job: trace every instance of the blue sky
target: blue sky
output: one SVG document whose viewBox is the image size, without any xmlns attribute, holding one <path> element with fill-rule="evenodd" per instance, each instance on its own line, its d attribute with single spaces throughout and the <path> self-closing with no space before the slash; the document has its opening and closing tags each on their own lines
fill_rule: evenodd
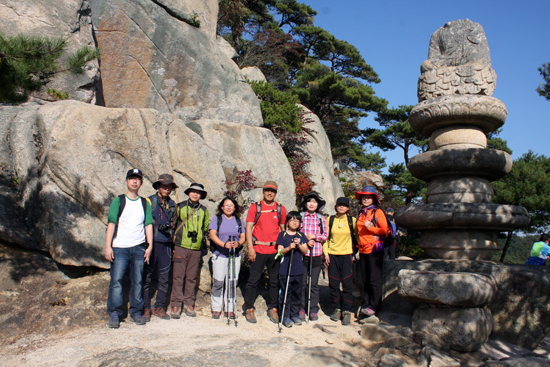
<svg viewBox="0 0 550 367">
<path fill-rule="evenodd" d="M 427 58 L 430 36 L 448 21 L 467 18 L 482 25 L 486 34 L 491 54 L 492 67 L 497 72 L 497 86 L 493 96 L 504 102 L 508 110 L 508 117 L 500 135 L 513 151 L 512 158 L 516 159 L 529 150 L 548 156 L 547 142 L 550 138 L 550 102 L 539 96 L 535 89 L 543 80 L 537 69 L 544 63 L 550 62 L 550 0 L 522 1 L 482 1 L 435 1 L 427 0 L 419 2 L 407 0 L 370 1 L 366 0 L 300 0 L 316 10 L 315 25 L 325 28 L 338 38 L 347 41 L 357 47 L 365 59 L 379 75 L 382 82 L 373 86 L 378 96 L 387 99 L 390 107 L 417 104 L 417 83 L 421 63 Z M 382 152 L 389 162 L 403 162 L 401 149 L 394 152 Z M 373 115 L 361 122 L 361 126 L 378 127 Z M 410 156 L 419 153 L 411 150 Z"/>
</svg>

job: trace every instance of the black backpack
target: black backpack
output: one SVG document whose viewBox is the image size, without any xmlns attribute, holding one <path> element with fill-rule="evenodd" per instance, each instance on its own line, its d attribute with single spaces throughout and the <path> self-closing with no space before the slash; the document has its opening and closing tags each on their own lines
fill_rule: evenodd
<svg viewBox="0 0 550 367">
<path fill-rule="evenodd" d="M 394 245 L 395 243 L 395 234 L 393 230 L 392 224 L 387 215 L 382 209 L 378 208 L 376 208 L 373 219 L 373 222 L 375 226 L 379 227 L 378 222 L 376 218 L 376 210 L 381 210 L 383 213 L 387 223 L 388 229 L 388 233 L 383 239 L 383 244 L 384 248 L 389 248 L 389 247 Z"/>
</svg>

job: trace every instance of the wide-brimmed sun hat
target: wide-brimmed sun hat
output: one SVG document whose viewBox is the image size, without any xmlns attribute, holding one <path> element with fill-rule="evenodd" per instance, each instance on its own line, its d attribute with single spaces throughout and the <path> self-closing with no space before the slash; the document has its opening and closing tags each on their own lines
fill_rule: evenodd
<svg viewBox="0 0 550 367">
<path fill-rule="evenodd" d="M 361 191 L 359 191 L 355 192 L 355 197 L 357 200 L 361 200 L 361 196 L 364 195 L 372 195 L 375 197 L 376 201 L 376 203 L 379 203 L 379 199 L 375 189 L 373 186 L 364 186 Z"/>
<path fill-rule="evenodd" d="M 205 199 L 207 195 L 207 193 L 204 189 L 204 187 L 202 184 L 198 183 L 192 183 L 189 188 L 184 191 L 185 194 L 189 196 L 189 192 L 193 190 L 198 191 L 201 193 L 201 199 Z"/>
<path fill-rule="evenodd" d="M 178 188 L 178 187 L 175 183 L 172 175 L 168 174 L 160 174 L 157 181 L 153 183 L 153 187 L 156 191 L 160 186 L 161 185 L 172 185 L 173 190 L 174 189 Z"/>
<path fill-rule="evenodd" d="M 314 191 L 312 191 L 312 192 L 302 197 L 301 201 L 298 207 L 300 211 L 307 211 L 307 207 L 306 205 L 308 201 L 312 198 L 313 198 L 317 201 L 318 205 L 318 207 L 317 211 L 321 211 L 325 206 L 326 205 L 326 201 L 322 199 L 318 193 Z"/>
</svg>

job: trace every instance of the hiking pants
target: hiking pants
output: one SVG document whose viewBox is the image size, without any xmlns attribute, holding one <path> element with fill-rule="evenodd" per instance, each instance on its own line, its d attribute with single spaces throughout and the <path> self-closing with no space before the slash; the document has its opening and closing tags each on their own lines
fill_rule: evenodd
<svg viewBox="0 0 550 367">
<path fill-rule="evenodd" d="M 250 263 L 250 275 L 245 287 L 243 311 L 250 309 L 254 309 L 254 305 L 257 295 L 257 289 L 264 267 L 267 267 L 269 278 L 269 299 L 266 301 L 268 309 L 277 308 L 278 292 L 278 283 L 280 260 L 275 259 L 276 254 L 264 254 L 256 253 L 256 260 Z"/>
<path fill-rule="evenodd" d="M 235 312 L 233 309 L 233 299 L 229 299 L 228 295 L 229 287 L 228 271 L 230 258 L 226 257 L 216 252 L 212 257 L 213 279 L 213 283 L 211 296 L 212 304 L 212 311 L 222 312 L 222 308 L 227 312 Z M 237 286 L 241 263 L 241 257 L 240 254 L 235 257 L 235 287 Z M 226 284 L 224 292 L 224 279 Z M 229 303 L 224 305 L 224 304 L 224 300 Z"/>
<path fill-rule="evenodd" d="M 146 244 L 126 248 L 112 247 L 114 259 L 111 265 L 110 272 L 111 278 L 109 287 L 109 291 L 107 303 L 107 311 L 109 314 L 116 312 L 120 316 L 122 313 L 122 307 L 124 302 L 122 284 L 126 272 L 129 268 L 129 274 L 131 285 L 129 296 L 130 305 L 129 314 L 133 316 L 138 315 L 141 317 L 141 313 L 143 308 L 142 287 L 142 277 L 144 265 L 144 258 Z"/>
<path fill-rule="evenodd" d="M 322 256 L 313 256 L 312 272 L 311 277 L 311 300 L 310 313 L 318 313 L 319 309 L 319 278 L 321 270 L 322 260 Z M 303 279 L 301 302 L 301 307 L 307 314 L 307 304 L 309 293 L 309 287 L 308 283 L 309 279 L 309 272 L 310 256 L 303 256 L 303 260 L 305 271 Z"/>
<path fill-rule="evenodd" d="M 180 307 L 182 303 L 188 306 L 194 307 L 196 282 L 198 273 L 199 263 L 201 256 L 201 250 L 192 250 L 179 246 L 175 246 L 175 252 L 173 258 L 173 280 L 171 296 L 171 307 Z"/>
<path fill-rule="evenodd" d="M 361 306 L 363 309 L 368 307 L 378 312 L 382 296 L 382 278 L 383 256 L 383 250 L 369 254 L 360 254 L 360 262 L 363 275 L 363 280 L 365 296 Z"/>
<path fill-rule="evenodd" d="M 384 249 L 384 259 L 395 260 L 396 250 L 396 245 L 391 245 L 393 246 L 385 246 Z"/>
<path fill-rule="evenodd" d="M 151 298 L 149 293 L 153 275 L 156 269 L 157 270 L 158 286 L 155 305 L 154 308 L 165 308 L 167 304 L 166 300 L 169 283 L 169 274 L 171 267 L 172 259 L 173 243 L 154 242 L 153 247 L 153 251 L 148 264 L 146 262 L 144 266 L 143 285 L 143 293 L 144 309 L 151 309 Z"/>
<path fill-rule="evenodd" d="M 301 308 L 300 303 L 301 296 L 302 290 L 302 284 L 304 275 L 302 274 L 300 275 L 290 276 L 288 290 L 286 288 L 287 276 L 283 275 L 279 275 L 280 279 L 279 284 L 281 291 L 279 295 L 279 310 L 281 313 L 281 320 L 284 320 L 285 318 L 298 317 Z M 284 311 L 284 315 L 282 314 L 284 302 L 285 294 L 287 294 L 286 299 L 286 305 Z"/>
<path fill-rule="evenodd" d="M 352 254 L 348 254 L 346 255 L 330 255 L 330 263 L 328 268 L 329 284 L 330 293 L 334 309 L 339 309 L 343 311 L 353 311 L 353 267 Z M 342 291 L 340 291 L 340 284 L 342 284 Z"/>
</svg>

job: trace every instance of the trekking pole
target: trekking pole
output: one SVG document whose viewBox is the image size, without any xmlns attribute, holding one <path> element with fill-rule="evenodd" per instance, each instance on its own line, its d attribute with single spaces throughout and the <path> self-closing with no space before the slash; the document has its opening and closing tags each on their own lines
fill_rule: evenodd
<svg viewBox="0 0 550 367">
<path fill-rule="evenodd" d="M 291 249 L 290 256 L 290 261 L 288 267 L 288 271 L 286 283 L 285 293 L 283 303 L 283 307 L 282 312 L 279 318 L 278 326 L 278 330 L 280 334 L 281 332 L 281 321 L 284 317 L 286 304 L 289 288 L 289 283 L 291 271 L 292 262 L 293 260 L 294 250 Z M 294 241 L 295 237 L 291 240 Z"/>
<path fill-rule="evenodd" d="M 310 248 L 310 260 L 309 265 L 308 284 L 308 300 L 307 319 L 307 323 L 309 323 L 310 316 L 311 290 L 312 271 L 313 255 L 313 248 L 314 247 Z"/>
<path fill-rule="evenodd" d="M 229 249 L 228 258 L 228 265 L 227 263 L 228 270 L 226 283 L 226 287 L 227 295 L 225 300 L 226 305 L 225 309 L 227 318 L 227 324 L 229 327 L 230 323 L 229 301 L 231 294 L 231 249 Z M 231 235 L 228 239 L 228 242 L 232 241 L 231 240 Z"/>
<path fill-rule="evenodd" d="M 237 306 L 236 297 L 238 278 L 236 272 L 236 267 L 235 265 L 236 261 L 235 248 L 233 248 L 232 251 L 232 262 L 233 282 L 233 304 L 234 324 L 236 328 L 237 326 Z"/>
</svg>

